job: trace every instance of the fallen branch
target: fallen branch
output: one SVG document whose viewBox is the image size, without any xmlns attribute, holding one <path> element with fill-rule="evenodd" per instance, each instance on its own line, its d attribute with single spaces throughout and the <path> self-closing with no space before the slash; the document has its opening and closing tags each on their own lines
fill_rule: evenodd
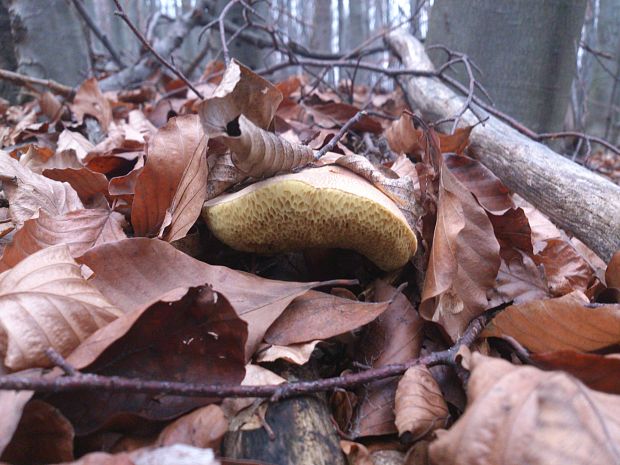
<svg viewBox="0 0 620 465">
<path fill-rule="evenodd" d="M 71 99 L 75 94 L 75 90 L 71 87 L 62 84 L 52 80 L 46 79 L 41 79 L 32 77 L 7 70 L 0 69 L 0 79 L 24 86 L 36 85 L 45 87 L 55 93 Z"/>
<path fill-rule="evenodd" d="M 62 369 L 66 376 L 50 377 L 30 377 L 15 375 L 0 376 L 0 390 L 26 390 L 40 392 L 60 392 L 90 390 L 94 389 L 106 391 L 142 393 L 221 398 L 232 397 L 261 397 L 275 400 L 303 394 L 326 391 L 338 388 L 348 388 L 391 377 L 401 375 L 409 368 L 415 365 L 433 366 L 442 364 L 455 365 L 458 351 L 463 346 L 471 346 L 490 319 L 490 311 L 471 322 L 461 338 L 449 349 L 437 352 L 400 364 L 393 364 L 356 373 L 311 381 L 293 382 L 276 385 L 220 385 L 147 380 L 83 373 L 76 371 L 61 357 L 53 351 L 48 351 L 48 355 L 53 362 Z"/>
<path fill-rule="evenodd" d="M 473 129 L 470 138 L 470 152 L 506 184 L 510 189 L 523 197 L 545 214 L 559 226 L 585 243 L 604 260 L 608 260 L 620 246 L 620 187 L 520 133 L 497 118 L 491 116 L 486 123 Z M 463 98 L 457 95 L 437 78 L 418 74 L 407 76 L 406 88 L 408 96 L 425 117 L 431 121 L 446 118 L 458 113 L 463 104 Z M 405 67 L 433 73 L 434 68 L 423 47 L 413 36 L 399 31 L 387 36 L 386 42 L 400 57 Z M 462 117 L 463 124 L 470 125 L 476 124 L 476 118 L 469 109 Z M 480 99 L 474 98 L 471 108 L 485 108 Z"/>
</svg>

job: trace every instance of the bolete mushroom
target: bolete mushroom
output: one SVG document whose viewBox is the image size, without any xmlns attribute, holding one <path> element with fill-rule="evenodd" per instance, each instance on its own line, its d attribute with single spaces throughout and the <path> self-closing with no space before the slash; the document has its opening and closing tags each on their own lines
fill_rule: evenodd
<svg viewBox="0 0 620 465">
<path fill-rule="evenodd" d="M 203 207 L 202 216 L 216 237 L 236 250 L 260 253 L 273 253 L 295 251 L 311 248 L 342 248 L 354 250 L 364 255 L 382 269 L 388 271 L 403 267 L 417 250 L 417 239 L 402 213 L 393 201 L 363 178 L 344 168 L 332 165 L 307 169 L 298 173 L 276 176 L 249 186 L 235 193 L 222 195 L 206 202 Z"/>
</svg>

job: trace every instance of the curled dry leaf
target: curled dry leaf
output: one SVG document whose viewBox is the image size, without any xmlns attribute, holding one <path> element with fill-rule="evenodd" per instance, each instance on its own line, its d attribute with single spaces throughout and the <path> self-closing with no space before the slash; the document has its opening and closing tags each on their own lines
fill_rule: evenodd
<svg viewBox="0 0 620 465">
<path fill-rule="evenodd" d="M 399 381 L 395 396 L 395 421 L 401 440 L 412 442 L 428 435 L 435 430 L 446 426 L 449 416 L 448 407 L 444 399 L 439 386 L 426 366 L 421 365 L 410 367 Z"/>
<path fill-rule="evenodd" d="M 468 384 L 468 406 L 463 416 L 447 431 L 438 434 L 438 439 L 431 444 L 429 451 L 432 463 L 446 465 L 494 465 L 523 463 L 532 464 L 551 464 L 584 465 L 594 463 L 605 465 L 617 464 L 620 460 L 620 423 L 620 397 L 593 391 L 574 378 L 562 372 L 545 372 L 532 367 L 512 365 L 504 360 L 473 354 L 471 361 L 472 374 Z"/>
<path fill-rule="evenodd" d="M 4 364 L 13 371 L 38 366 L 46 367 L 52 365 L 44 351 L 50 347 L 63 355 L 67 355 L 84 340 L 94 332 L 122 314 L 120 310 L 112 305 L 95 287 L 84 279 L 79 266 L 71 257 L 69 247 L 62 245 L 43 249 L 24 259 L 12 269 L 0 274 L 0 305 L 2 309 L 0 316 L 0 352 L 4 358 Z"/>
<path fill-rule="evenodd" d="M 124 452 L 116 454 L 110 454 L 102 452 L 95 452 L 85 455 L 76 461 L 70 462 L 65 462 L 57 465 L 173 465 L 189 464 L 194 465 L 221 465 L 221 462 L 216 459 L 212 449 L 205 449 L 182 444 L 175 444 L 175 445 L 153 448 L 147 447 L 138 449 L 128 453 Z"/>
<path fill-rule="evenodd" d="M 493 307 L 506 302 L 513 302 L 516 304 L 550 297 L 548 290 L 548 286 L 545 280 L 542 272 L 528 255 L 523 254 L 520 258 L 507 261 L 502 259 L 496 280 L 496 286 L 489 293 L 491 297 L 490 306 Z"/>
<path fill-rule="evenodd" d="M 2 390 L 0 393 L 0 410 L 3 414 L 0 418 L 0 457 L 9 443 L 15 432 L 21 419 L 24 408 L 34 394 L 34 391 L 16 391 Z M 42 376 L 42 370 L 38 369 L 27 370 L 31 376 Z M 19 375 L 26 375 L 22 371 Z"/>
<path fill-rule="evenodd" d="M 286 382 L 286 379 L 259 365 L 251 364 L 246 365 L 246 373 L 241 385 L 247 386 L 266 385 L 276 385 Z M 227 419 L 233 418 L 237 413 L 253 404 L 256 400 L 256 398 L 225 398 L 222 403 L 222 408 Z"/>
<path fill-rule="evenodd" d="M 282 93 L 272 84 L 235 60 L 233 60 L 226 69 L 221 81 L 212 96 L 200 103 L 198 107 L 198 113 L 206 134 L 210 137 L 216 137 L 225 133 L 227 124 L 242 114 L 258 127 L 262 129 L 268 128 L 282 99 Z"/>
<path fill-rule="evenodd" d="M 590 305 L 586 296 L 578 290 L 559 298 L 531 301 L 508 307 L 493 319 L 483 332 L 485 337 L 497 337 L 508 336 L 512 337 L 529 350 L 536 353 L 561 350 L 593 351 L 620 343 L 620 304 Z"/>
<path fill-rule="evenodd" d="M 380 315 L 388 308 L 389 302 L 360 302 L 316 291 L 309 291 L 294 300 L 268 330 L 265 336 L 265 341 L 272 344 L 286 345 L 310 341 L 317 339 L 325 339 L 351 331 L 368 323 Z"/>
<path fill-rule="evenodd" d="M 69 184 L 55 181 L 34 173 L 25 167 L 5 153 L 0 151 L 0 181 L 2 181 L 3 189 L 9 201 L 9 210 L 12 220 L 19 225 L 34 216 L 41 209 L 52 215 L 59 215 L 68 212 L 85 208 L 76 192 Z"/>
<path fill-rule="evenodd" d="M 206 148 L 206 140 L 197 115 L 187 115 L 170 119 L 166 125 L 158 130 L 148 142 L 145 165 L 136 182 L 131 218 L 136 236 L 163 236 L 167 240 L 173 240 L 184 236 L 198 217 L 206 194 L 206 182 L 207 176 L 205 152 Z"/>
<path fill-rule="evenodd" d="M 117 305 L 127 311 L 132 311 L 159 298 L 165 293 L 179 287 L 201 285 L 205 283 L 211 284 L 215 290 L 223 294 L 249 326 L 249 333 L 246 354 L 248 358 L 252 355 L 269 327 L 295 298 L 313 288 L 330 283 L 312 282 L 289 282 L 265 279 L 257 276 L 223 267 L 206 264 L 180 252 L 171 245 L 160 240 L 140 238 L 135 238 L 100 245 L 89 250 L 78 260 L 93 270 L 95 274 L 91 281 L 106 296 Z"/>
<path fill-rule="evenodd" d="M 70 109 L 74 114 L 78 123 L 82 123 L 85 115 L 90 115 L 98 120 L 105 133 L 112 122 L 112 111 L 110 103 L 105 97 L 101 91 L 95 78 L 90 78 L 81 84 L 77 91 L 72 104 L 70 104 Z"/>
<path fill-rule="evenodd" d="M 245 175 L 256 178 L 271 176 L 278 173 L 291 171 L 309 164 L 314 160 L 314 152 L 306 146 L 292 143 L 285 139 L 275 134 L 259 128 L 243 115 L 227 123 L 225 135 L 219 138 L 232 152 L 232 160 L 235 166 Z"/>
<path fill-rule="evenodd" d="M 426 275 L 420 308 L 420 313 L 424 318 L 438 322 L 455 341 L 469 322 L 484 311 L 488 305 L 486 293 L 494 287 L 497 274 L 500 266 L 499 243 L 495 237 L 491 223 L 485 211 L 478 203 L 470 191 L 463 186 L 445 166 L 441 171 L 437 217 L 429 263 Z"/>
<path fill-rule="evenodd" d="M 58 168 L 66 168 L 68 167 L 77 169 L 83 166 L 77 158 L 74 151 L 58 151 L 54 154 L 53 152 L 50 157 L 42 156 L 40 150 L 36 150 L 34 145 L 32 143 L 26 153 L 20 159 L 20 164 L 21 164 L 37 174 L 41 174 L 45 169 Z"/>
<path fill-rule="evenodd" d="M 124 376 L 147 380 L 172 380 L 191 383 L 238 384 L 244 377 L 244 348 L 247 335 L 247 325 L 238 316 L 228 301 L 220 294 L 214 292 L 207 286 L 177 288 L 137 310 L 126 314 L 95 333 L 72 352 L 66 361 L 80 371 L 108 376 Z M 175 418 L 193 408 L 211 403 L 214 399 L 182 396 L 119 392 L 99 392 L 92 390 L 80 393 L 80 402 L 76 404 L 74 393 L 61 393 L 48 397 L 49 402 L 56 406 L 70 419 L 79 435 L 97 430 L 100 426 L 120 415 L 129 413 L 156 420 Z"/>
<path fill-rule="evenodd" d="M 286 345 L 286 346 L 273 345 L 264 350 L 260 350 L 257 352 L 256 361 L 259 363 L 272 362 L 278 360 L 283 360 L 289 363 L 299 365 L 303 365 L 309 361 L 318 343 L 323 342 L 320 340 L 316 340 L 304 343 Z"/>
<path fill-rule="evenodd" d="M 73 258 L 81 255 L 93 246 L 126 238 L 122 228 L 125 219 L 121 214 L 109 210 L 100 209 L 78 210 L 59 215 L 51 215 L 41 210 L 39 217 L 27 220 L 21 229 L 16 232 L 11 243 L 5 249 L 0 264 L 0 270 L 13 267 L 23 259 L 41 249 L 55 245 L 66 244 Z"/>
<path fill-rule="evenodd" d="M 326 248 L 340 247 L 355 250 L 366 256 L 382 269 L 393 270 L 404 266 L 417 250 L 417 239 L 400 210 L 390 199 L 362 178 L 343 168 L 332 166 L 305 170 L 298 173 L 278 176 L 252 185 L 238 192 L 220 196 L 205 203 L 203 217 L 216 237 L 235 249 L 248 252 L 271 253 L 301 250 L 315 247 Z"/>
<path fill-rule="evenodd" d="M 224 155 L 216 157 L 213 167 L 210 167 L 208 171 L 207 190 L 206 200 L 210 200 L 216 197 L 232 186 L 245 180 L 248 177 L 238 169 L 233 163 L 231 154 L 229 152 Z"/>
</svg>

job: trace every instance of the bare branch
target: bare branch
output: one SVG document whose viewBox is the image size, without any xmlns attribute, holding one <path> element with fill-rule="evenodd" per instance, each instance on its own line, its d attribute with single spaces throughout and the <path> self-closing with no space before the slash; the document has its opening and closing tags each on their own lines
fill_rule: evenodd
<svg viewBox="0 0 620 465">
<path fill-rule="evenodd" d="M 0 79 L 8 81 L 23 86 L 38 85 L 47 88 L 53 92 L 68 98 L 72 98 L 75 94 L 75 89 L 52 80 L 46 79 L 41 79 L 32 77 L 7 70 L 0 69 Z"/>
</svg>

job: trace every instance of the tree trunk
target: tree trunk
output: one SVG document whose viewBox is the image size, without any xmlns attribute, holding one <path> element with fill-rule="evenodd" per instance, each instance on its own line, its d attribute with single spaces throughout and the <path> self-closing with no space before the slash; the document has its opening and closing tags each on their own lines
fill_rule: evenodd
<svg viewBox="0 0 620 465">
<path fill-rule="evenodd" d="M 620 187 L 554 152 L 547 147 L 531 140 L 497 119 L 491 116 L 485 123 L 474 128 L 470 136 L 469 152 L 499 177 L 506 186 L 529 201 L 559 226 L 585 243 L 604 260 L 609 260 L 615 251 L 620 250 Z M 462 106 L 463 100 L 436 78 L 410 77 L 407 81 L 406 88 L 410 99 L 426 118 L 432 121 L 456 115 Z M 433 66 L 419 41 L 406 33 L 394 32 L 387 39 L 388 43 L 400 57 L 406 67 L 421 70 L 433 70 Z M 464 124 L 473 125 L 478 119 L 468 110 L 462 120 Z"/>
<path fill-rule="evenodd" d="M 34 77 L 51 79 L 75 87 L 90 75 L 91 66 L 83 31 L 77 14 L 65 0 L 49 0 L 45 2 L 38 0 L 9 0 L 7 4 L 11 23 L 18 72 Z"/>
<path fill-rule="evenodd" d="M 331 0 L 315 0 L 315 10 L 313 22 L 313 28 L 310 40 L 310 49 L 315 51 L 326 52 L 331 52 L 332 32 L 332 19 Z"/>
<path fill-rule="evenodd" d="M 620 0 L 600 0 L 600 9 L 598 15 L 598 22 L 596 42 L 587 44 L 598 52 L 602 52 L 611 58 L 600 56 L 596 60 L 592 59 L 592 80 L 588 95 L 588 133 L 603 137 L 616 144 L 620 143 L 620 82 L 620 22 Z"/>
<path fill-rule="evenodd" d="M 11 71 L 16 69 L 17 63 L 14 51 L 13 42 L 11 33 L 9 12 L 2 1 L 0 1 L 0 43 L 3 47 L 0 47 L 0 68 Z M 0 97 L 8 100 L 13 103 L 15 103 L 20 88 L 7 81 L 0 81 Z"/>
<path fill-rule="evenodd" d="M 465 2 L 461 0 L 435 0 L 431 13 L 427 45 L 442 44 L 453 50 L 467 53 L 481 69 L 485 76 L 479 79 L 489 92 L 499 109 L 518 119 L 537 132 L 553 132 L 561 129 L 569 101 L 571 83 L 574 75 L 576 60 L 575 52 L 584 18 L 586 0 L 475 0 Z M 431 57 L 436 64 L 446 59 L 444 53 L 432 53 Z M 465 74 L 461 67 L 459 79 L 465 83 Z"/>
</svg>

